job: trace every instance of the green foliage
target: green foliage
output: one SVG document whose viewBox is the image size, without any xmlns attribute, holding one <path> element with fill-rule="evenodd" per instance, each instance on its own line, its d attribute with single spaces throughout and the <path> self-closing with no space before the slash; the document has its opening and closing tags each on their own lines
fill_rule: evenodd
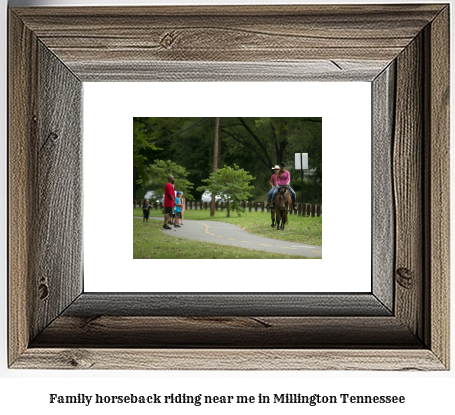
<svg viewBox="0 0 455 415">
<path fill-rule="evenodd" d="M 153 152 L 153 159 L 171 160 L 180 165 L 185 167 L 189 173 L 188 180 L 193 183 L 195 188 L 203 184 L 201 180 L 207 177 L 213 170 L 213 151 L 215 118 L 195 127 L 179 135 L 163 141 L 159 142 L 159 146 L 163 149 Z M 150 121 L 149 126 L 156 140 L 158 140 L 168 137 L 177 132 L 185 129 L 201 119 L 201 117 L 195 118 L 156 118 L 152 121 Z M 199 199 L 201 195 L 194 195 Z"/>
<path fill-rule="evenodd" d="M 303 189 L 304 203 L 308 203 L 313 204 L 322 205 L 322 184 L 312 180 L 303 180 Z M 296 179 L 291 181 L 291 186 L 296 193 L 297 202 L 301 202 L 302 194 L 302 188 L 301 179 Z"/>
<path fill-rule="evenodd" d="M 314 172 L 312 180 L 322 185 L 322 118 L 318 117 L 220 117 L 218 169 L 235 164 L 249 172 L 254 178 L 254 188 L 251 192 L 255 198 L 270 189 L 269 180 L 272 173 L 271 167 L 283 161 L 288 165 L 292 180 L 300 177 L 300 171 L 293 171 L 294 161 L 294 153 L 304 152 L 309 154 L 309 166 Z M 149 142 L 163 140 L 156 143 L 162 148 L 154 149 L 149 146 L 138 147 L 134 157 L 135 186 L 137 177 L 143 177 L 144 189 L 149 187 L 150 177 L 147 178 L 143 171 L 138 171 L 137 166 L 146 166 L 153 159 L 170 160 L 186 168 L 188 173 L 187 179 L 194 184 L 194 196 L 198 201 L 202 193 L 195 193 L 204 188 L 204 181 L 213 171 L 215 124 L 215 117 L 191 129 L 185 130 L 202 118 L 176 117 L 134 118 L 134 132 L 136 136 L 135 143 L 141 137 Z M 168 139 L 165 138 L 183 130 L 184 132 Z"/>
<path fill-rule="evenodd" d="M 249 184 L 249 181 L 256 179 L 247 173 L 248 172 L 240 168 L 234 163 L 234 167 L 227 166 L 223 168 L 218 169 L 216 173 L 211 173 L 209 178 L 201 181 L 208 183 L 204 186 L 200 186 L 197 190 L 202 191 L 208 190 L 213 194 L 221 196 L 229 201 L 227 212 L 228 217 L 230 214 L 230 202 L 232 202 L 232 208 L 240 217 L 240 213 L 244 211 L 239 205 L 238 201 L 245 200 L 252 195 L 248 191 L 254 187 Z"/>
<path fill-rule="evenodd" d="M 314 171 L 311 180 L 322 185 L 322 118 L 311 117 L 313 118 L 294 118 L 295 122 L 288 124 L 289 136 L 289 152 L 285 160 L 288 165 L 294 165 L 294 154 L 302 152 L 308 154 L 309 169 Z M 300 171 L 296 171 L 296 175 L 300 176 Z M 291 172 L 291 178 L 293 177 Z"/>
<path fill-rule="evenodd" d="M 149 138 L 144 124 L 138 118 L 133 118 L 133 165 L 136 169 L 136 173 L 142 181 L 149 181 L 150 177 L 148 172 L 146 168 L 146 164 L 147 158 L 144 154 L 144 150 L 159 150 L 156 146 L 148 141 Z"/>
<path fill-rule="evenodd" d="M 149 165 L 147 169 L 149 175 L 153 177 L 153 183 L 160 198 L 164 196 L 164 190 L 165 186 L 168 182 L 167 177 L 170 175 L 174 176 L 175 184 L 175 190 L 184 192 L 184 197 L 188 200 L 194 200 L 194 198 L 189 191 L 193 188 L 193 184 L 186 178 L 189 174 L 185 168 L 169 160 L 166 161 L 162 160 L 154 160 L 154 164 Z"/>
</svg>

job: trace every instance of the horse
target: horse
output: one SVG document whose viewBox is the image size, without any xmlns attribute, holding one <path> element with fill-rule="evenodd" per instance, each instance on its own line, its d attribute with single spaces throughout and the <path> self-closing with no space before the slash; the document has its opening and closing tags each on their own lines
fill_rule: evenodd
<svg viewBox="0 0 455 415">
<path fill-rule="evenodd" d="M 275 208 L 273 205 L 271 208 L 271 218 L 272 222 L 271 227 L 274 228 L 276 223 L 275 219 L 276 217 Z"/>
<path fill-rule="evenodd" d="M 288 223 L 288 213 L 292 206 L 292 199 L 289 191 L 287 186 L 282 186 L 278 188 L 278 193 L 275 199 L 275 203 L 274 208 L 276 216 L 276 220 L 277 230 L 284 230 L 284 225 Z M 272 222 L 273 220 L 273 212 L 272 214 Z"/>
</svg>

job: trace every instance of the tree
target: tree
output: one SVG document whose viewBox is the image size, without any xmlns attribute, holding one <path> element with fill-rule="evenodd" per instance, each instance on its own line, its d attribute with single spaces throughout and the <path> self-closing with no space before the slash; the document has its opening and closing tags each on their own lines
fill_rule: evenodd
<svg viewBox="0 0 455 415">
<path fill-rule="evenodd" d="M 169 118 L 160 117 L 139 119 L 146 126 L 146 130 L 150 141 L 160 141 L 156 145 L 162 148 L 156 151 L 151 151 L 147 149 L 143 149 L 141 153 L 150 160 L 160 159 L 163 160 L 171 160 L 177 164 L 186 168 L 189 173 L 187 179 L 194 184 L 195 188 L 203 184 L 201 180 L 208 177 L 213 168 L 213 133 L 215 118 L 211 119 L 193 128 L 187 129 L 203 117 L 184 118 L 178 117 Z M 165 139 L 182 130 L 186 131 L 169 139 Z M 142 190 L 151 190 L 153 186 L 147 186 Z M 195 198 L 199 200 L 200 196 L 193 191 Z"/>
<path fill-rule="evenodd" d="M 187 200 L 194 200 L 194 198 L 189 191 L 193 188 L 193 184 L 186 178 L 189 174 L 185 168 L 169 160 L 166 161 L 162 160 L 154 160 L 154 164 L 149 165 L 147 169 L 149 173 L 153 178 L 152 180 L 153 184 L 159 188 L 156 190 L 158 197 L 163 197 L 165 185 L 168 183 L 167 177 L 170 175 L 174 176 L 176 190 L 182 191 L 184 193 Z"/>
<path fill-rule="evenodd" d="M 156 146 L 148 141 L 149 136 L 148 135 L 145 124 L 138 118 L 133 118 L 133 198 L 136 198 L 136 189 L 139 180 L 143 182 L 148 182 L 151 178 L 148 172 L 146 163 L 147 157 L 142 153 L 147 150 L 159 150 Z"/>
<path fill-rule="evenodd" d="M 233 168 L 229 166 L 219 169 L 218 169 L 216 173 L 211 173 L 209 178 L 201 181 L 207 183 L 207 184 L 196 189 L 198 191 L 203 191 L 207 190 L 214 194 L 220 195 L 228 201 L 227 217 L 230 217 L 230 204 L 232 200 L 232 208 L 240 217 L 240 212 L 245 211 L 240 206 L 238 202 L 247 199 L 251 194 L 247 191 L 255 187 L 249 184 L 249 181 L 256 179 L 235 164 Z"/>
<path fill-rule="evenodd" d="M 292 180 L 300 179 L 300 171 L 293 171 L 294 153 L 304 152 L 309 154 L 309 167 L 313 173 L 305 178 L 317 183 L 322 190 L 322 117 L 221 117 L 220 123 L 218 168 L 236 165 L 248 171 L 256 179 L 252 182 L 254 186 L 250 198 L 262 198 L 268 189 L 272 166 L 284 161 L 288 165 Z M 145 166 L 154 159 L 171 160 L 177 164 L 186 168 L 188 173 L 187 179 L 194 184 L 194 189 L 203 188 L 204 181 L 213 170 L 214 137 L 215 117 L 193 127 L 202 117 L 183 118 L 179 117 L 134 117 L 135 124 L 140 124 L 141 130 L 148 143 L 154 142 L 161 148 L 155 150 L 148 147 L 141 147 L 138 155 L 145 158 Z M 154 190 L 149 177 L 141 191 Z M 193 189 L 193 196 L 199 201 L 201 193 Z"/>
</svg>

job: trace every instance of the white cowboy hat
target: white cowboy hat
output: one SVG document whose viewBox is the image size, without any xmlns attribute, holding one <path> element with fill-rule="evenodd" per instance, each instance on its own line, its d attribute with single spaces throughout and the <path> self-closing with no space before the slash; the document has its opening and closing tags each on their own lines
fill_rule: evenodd
<svg viewBox="0 0 455 415">
<path fill-rule="evenodd" d="M 278 169 L 279 171 L 280 167 L 278 165 L 274 165 L 276 166 L 271 168 L 274 170 Z"/>
</svg>

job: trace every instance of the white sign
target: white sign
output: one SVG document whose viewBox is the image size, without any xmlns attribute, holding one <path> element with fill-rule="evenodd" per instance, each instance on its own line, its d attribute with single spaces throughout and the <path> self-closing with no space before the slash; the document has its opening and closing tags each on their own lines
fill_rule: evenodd
<svg viewBox="0 0 455 415">
<path fill-rule="evenodd" d="M 307 170 L 308 168 L 308 153 L 295 153 L 295 168 L 296 170 L 300 170 L 301 168 L 301 161 L 302 159 L 303 169 L 303 170 Z"/>
</svg>

